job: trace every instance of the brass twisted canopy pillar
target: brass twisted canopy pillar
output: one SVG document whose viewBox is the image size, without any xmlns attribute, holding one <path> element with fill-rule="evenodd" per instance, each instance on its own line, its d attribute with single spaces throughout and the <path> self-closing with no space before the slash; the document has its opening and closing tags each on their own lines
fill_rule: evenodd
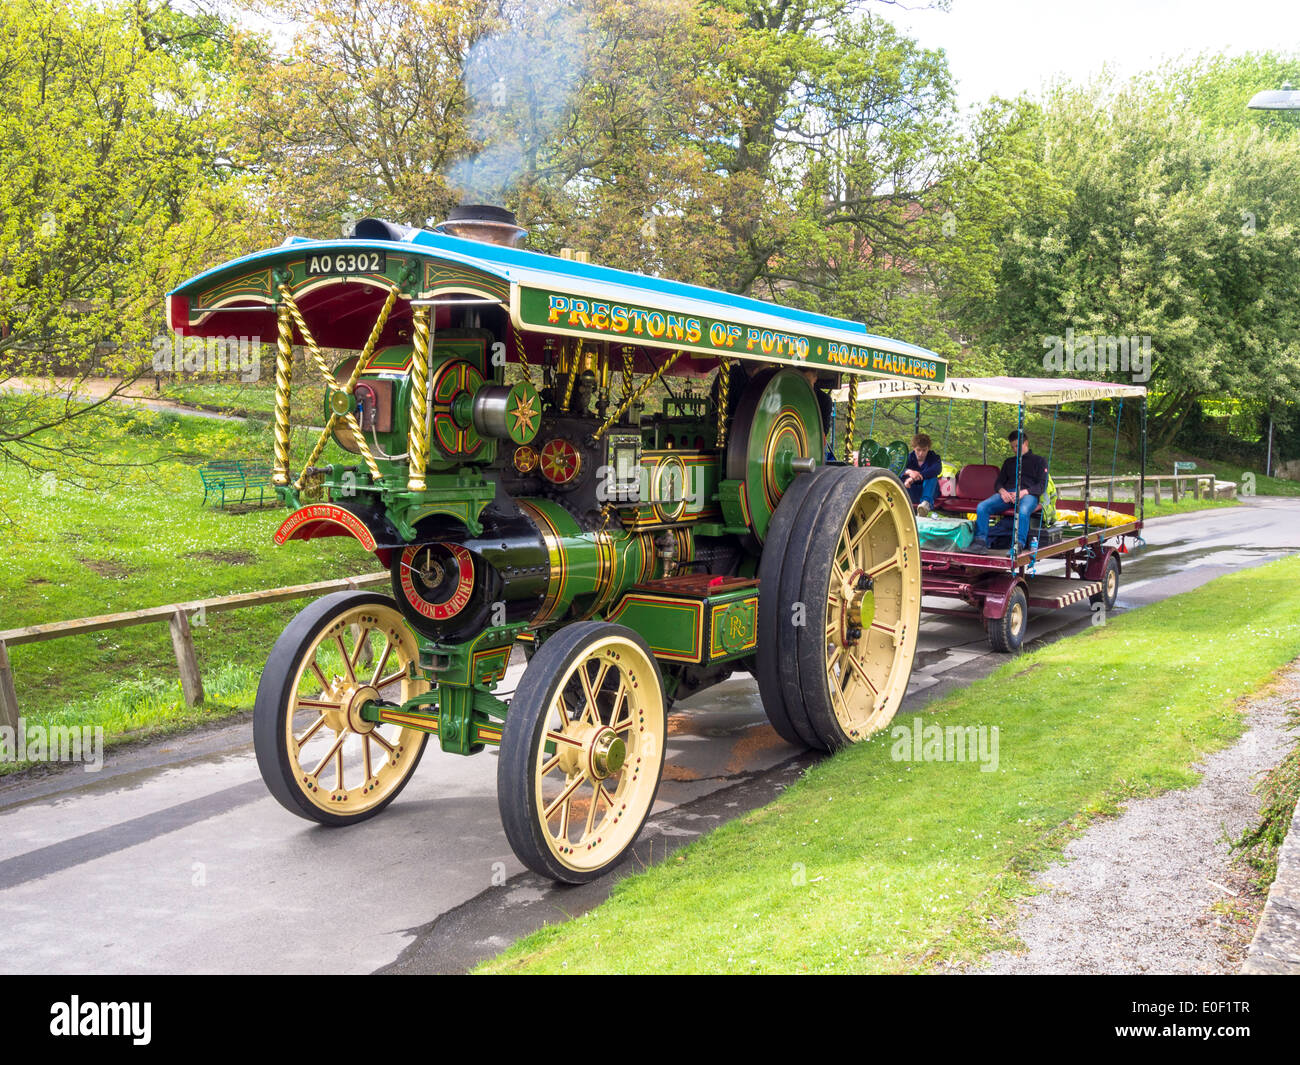
<svg viewBox="0 0 1300 1065">
<path fill-rule="evenodd" d="M 412 336 L 413 346 L 408 441 L 408 455 L 409 467 L 407 488 L 411 491 L 423 491 L 426 486 L 425 476 L 429 453 L 429 432 L 427 387 L 430 338 L 430 308 L 421 305 L 412 310 Z"/>
<path fill-rule="evenodd" d="M 276 315 L 278 327 L 274 411 L 274 460 L 271 483 L 278 486 L 289 485 L 290 443 L 290 408 L 293 330 L 292 315 L 287 305 L 281 304 Z"/>
</svg>

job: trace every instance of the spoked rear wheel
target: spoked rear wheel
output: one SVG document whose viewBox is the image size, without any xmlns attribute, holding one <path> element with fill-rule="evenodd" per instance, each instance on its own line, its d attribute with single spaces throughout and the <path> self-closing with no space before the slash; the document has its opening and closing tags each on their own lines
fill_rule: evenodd
<svg viewBox="0 0 1300 1065">
<path fill-rule="evenodd" d="M 365 701 L 380 699 L 400 703 L 427 690 L 428 685 L 411 666 L 418 661 L 417 642 L 391 599 L 377 593 L 339 592 L 312 603 L 293 619 L 274 645 L 259 685 L 254 712 L 255 749 L 260 772 L 272 795 L 289 811 L 318 823 L 336 826 L 364 820 L 386 808 L 408 782 L 423 752 L 428 735 L 419 730 L 364 721 L 359 713 Z"/>
<path fill-rule="evenodd" d="M 885 469 L 847 467 L 814 483 L 795 518 L 780 579 L 777 641 L 796 652 L 781 664 L 781 683 L 786 709 L 794 728 L 813 746 L 830 750 L 863 740 L 891 721 L 906 692 L 918 638 L 921 592 L 921 562 L 915 522 L 906 492 L 897 477 Z"/>
<path fill-rule="evenodd" d="M 509 705 L 498 766 L 498 797 L 503 826 L 516 855 L 533 871 L 560 882 L 581 883 L 593 880 L 619 861 L 637 837 L 653 805 L 662 773 L 666 733 L 664 696 L 658 667 L 644 639 L 627 628 L 598 621 L 570 625 L 546 640 L 534 654 Z"/>
</svg>

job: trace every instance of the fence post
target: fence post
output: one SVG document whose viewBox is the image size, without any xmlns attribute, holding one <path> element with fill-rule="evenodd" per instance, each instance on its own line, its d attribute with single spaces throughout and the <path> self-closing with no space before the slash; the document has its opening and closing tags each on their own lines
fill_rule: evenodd
<svg viewBox="0 0 1300 1065">
<path fill-rule="evenodd" d="M 1152 478 L 1153 492 L 1153 501 L 1155 505 L 1161 505 L 1161 488 L 1159 478 Z"/>
<path fill-rule="evenodd" d="M 1172 498 L 1174 503 L 1177 504 L 1180 500 L 1179 476 L 1174 475 L 1173 480 L 1173 494 Z"/>
<path fill-rule="evenodd" d="M 19 725 L 19 715 L 11 667 L 6 643 L 0 639 L 0 725 L 7 725 L 17 732 Z"/>
<path fill-rule="evenodd" d="M 1201 477 L 1197 476 L 1194 482 L 1194 495 L 1197 500 L 1202 499 L 1203 482 Z"/>
<path fill-rule="evenodd" d="M 183 608 L 178 607 L 169 620 L 169 627 L 180 676 L 185 703 L 190 706 L 202 705 L 204 698 L 204 693 L 195 652 L 190 624 Z"/>
</svg>

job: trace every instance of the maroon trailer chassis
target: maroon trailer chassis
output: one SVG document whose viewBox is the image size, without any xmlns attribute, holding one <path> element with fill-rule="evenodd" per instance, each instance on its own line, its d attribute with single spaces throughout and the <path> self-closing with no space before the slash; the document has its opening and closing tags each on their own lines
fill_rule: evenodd
<svg viewBox="0 0 1300 1065">
<path fill-rule="evenodd" d="M 1123 538 L 1138 536 L 1144 523 L 1135 516 L 1133 521 L 1111 527 L 1085 528 L 1084 532 L 1031 551 L 1024 549 L 1013 557 L 1006 551 L 981 554 L 957 550 L 921 549 L 923 597 L 963 601 L 967 607 L 952 607 L 923 603 L 923 611 L 983 621 L 994 649 L 1015 652 L 1023 642 L 1029 609 L 1059 609 L 1086 599 L 1108 611 L 1114 604 L 1118 588 Z M 1048 561 L 1064 562 L 1064 574 L 1037 575 L 1036 566 Z M 1082 500 L 1058 500 L 1057 507 L 1063 510 L 1086 510 Z M 1134 514 L 1135 504 L 1113 502 L 1106 508 L 1114 512 Z"/>
</svg>

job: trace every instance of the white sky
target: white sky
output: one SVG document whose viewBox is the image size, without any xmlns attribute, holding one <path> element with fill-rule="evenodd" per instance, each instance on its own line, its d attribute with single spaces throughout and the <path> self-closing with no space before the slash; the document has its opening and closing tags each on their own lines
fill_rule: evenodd
<svg viewBox="0 0 1300 1065">
<path fill-rule="evenodd" d="M 1300 51 L 1300 4 L 1293 0 L 951 0 L 951 11 L 903 10 L 893 6 L 876 9 L 925 47 L 945 49 L 957 84 L 958 98 L 964 111 L 994 94 L 1012 97 L 1023 91 L 1036 92 L 1058 74 L 1079 82 L 1107 66 L 1121 78 L 1157 66 L 1162 59 L 1198 52 Z"/>
</svg>

